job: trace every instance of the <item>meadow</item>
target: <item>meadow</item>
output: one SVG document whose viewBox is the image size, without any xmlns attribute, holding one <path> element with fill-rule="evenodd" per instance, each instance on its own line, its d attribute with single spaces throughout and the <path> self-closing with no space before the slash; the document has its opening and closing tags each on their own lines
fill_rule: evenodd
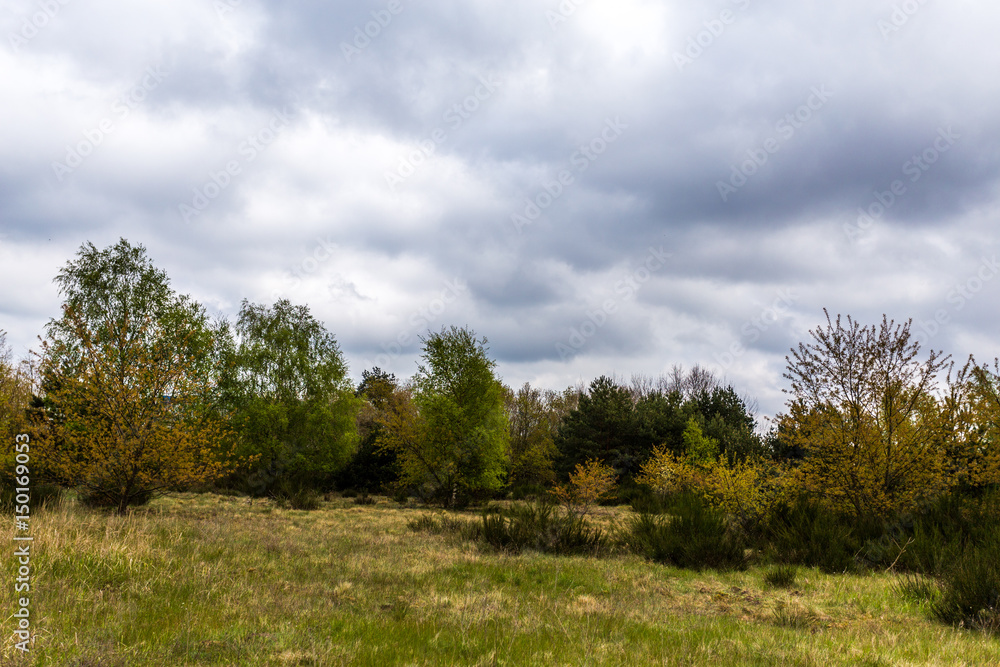
<svg viewBox="0 0 1000 667">
<path fill-rule="evenodd" d="M 372 505 L 332 496 L 313 512 L 283 509 L 269 501 L 210 494 L 178 494 L 118 516 L 83 508 L 70 498 L 32 516 L 32 625 L 37 634 L 28 657 L 13 648 L 11 615 L 5 618 L 3 664 L 18 665 L 568 665 L 1000 665 L 1000 639 L 979 632 L 946 626 L 930 618 L 927 600 L 901 594 L 895 574 L 833 575 L 802 567 L 789 587 L 769 585 L 763 566 L 730 572 L 680 570 L 624 554 L 601 557 L 505 554 L 452 535 L 412 530 L 411 523 L 441 512 L 377 497 Z M 632 512 L 628 507 L 596 508 L 593 522 L 611 530 Z M 16 566 L 11 545 L 3 550 L 2 571 L 13 581 Z M 13 585 L 3 585 L 0 602 L 5 610 L 15 609 Z M 5 521 L 4 542 L 13 545 L 13 521 Z M 479 520 L 476 511 L 449 513 L 467 521 Z"/>
</svg>

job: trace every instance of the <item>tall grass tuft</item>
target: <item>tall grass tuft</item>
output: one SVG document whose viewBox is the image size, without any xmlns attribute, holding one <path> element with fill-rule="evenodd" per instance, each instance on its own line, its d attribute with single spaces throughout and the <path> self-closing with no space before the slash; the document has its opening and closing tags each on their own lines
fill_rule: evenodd
<svg viewBox="0 0 1000 667">
<path fill-rule="evenodd" d="M 779 588 L 789 588 L 794 585 L 797 575 L 797 567 L 793 565 L 783 564 L 779 564 L 770 567 L 764 571 L 764 579 L 765 583 L 772 587 Z"/>
</svg>

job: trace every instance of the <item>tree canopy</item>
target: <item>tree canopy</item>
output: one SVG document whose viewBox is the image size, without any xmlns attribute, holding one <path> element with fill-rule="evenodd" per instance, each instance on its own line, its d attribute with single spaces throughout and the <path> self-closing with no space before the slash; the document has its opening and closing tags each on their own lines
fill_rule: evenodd
<svg viewBox="0 0 1000 667">
<path fill-rule="evenodd" d="M 257 494 L 282 493 L 329 483 L 335 473 L 347 464 L 357 445 L 356 414 L 362 401 L 354 395 L 342 354 L 333 335 L 311 315 L 307 307 L 294 305 L 284 298 L 270 307 L 243 301 L 239 318 L 234 329 L 235 339 L 227 353 L 219 384 L 222 403 L 239 440 L 239 454 L 247 458 L 256 457 L 244 482 L 248 491 Z"/>
<path fill-rule="evenodd" d="M 218 338 L 201 306 L 171 289 L 165 273 L 154 266 L 142 245 L 134 247 L 123 239 L 116 245 L 100 251 L 90 243 L 82 245 L 75 261 L 70 261 L 55 278 L 64 301 L 62 318 L 50 321 L 41 354 L 42 391 L 51 434 L 42 440 L 44 461 L 62 483 L 80 488 L 86 500 L 122 511 L 129 505 L 144 502 L 158 492 L 217 478 L 226 471 L 218 452 L 226 440 L 225 428 L 210 409 L 213 393 L 211 352 Z"/>
</svg>

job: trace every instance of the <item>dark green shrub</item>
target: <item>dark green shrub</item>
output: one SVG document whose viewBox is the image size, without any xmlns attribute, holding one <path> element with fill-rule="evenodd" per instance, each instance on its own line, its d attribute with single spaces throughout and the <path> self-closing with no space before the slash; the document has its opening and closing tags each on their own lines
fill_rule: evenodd
<svg viewBox="0 0 1000 667">
<path fill-rule="evenodd" d="M 767 549 L 775 560 L 809 566 L 815 566 L 828 573 L 840 573 L 856 569 L 855 554 L 862 550 L 847 519 L 841 517 L 814 500 L 800 499 L 790 504 L 779 507 L 770 520 L 766 530 Z"/>
<path fill-rule="evenodd" d="M 590 526 L 580 517 L 560 513 L 552 503 L 515 504 L 506 509 L 488 509 L 483 512 L 478 535 L 478 539 L 496 549 L 515 553 L 525 550 L 536 550 L 544 553 L 561 554 L 598 554 L 608 546 L 608 541 L 602 530 Z"/>
<path fill-rule="evenodd" d="M 657 562 L 668 563 L 685 568 L 741 569 L 746 566 L 745 550 L 740 537 L 728 528 L 724 514 L 710 507 L 703 498 L 695 494 L 682 494 L 671 499 L 668 507 L 669 515 L 657 516 L 643 513 L 631 520 L 623 537 L 624 544 L 635 552 Z"/>
<path fill-rule="evenodd" d="M 995 538 L 989 544 L 969 548 L 954 565 L 946 570 L 941 583 L 942 595 L 932 608 L 935 616 L 946 623 L 980 629 L 1000 636 L 1000 539 Z"/>
<path fill-rule="evenodd" d="M 655 492 L 647 487 L 633 487 L 634 491 L 627 495 L 627 501 L 634 512 L 642 514 L 662 514 L 667 511 L 668 505 L 666 498 L 661 494 Z"/>
<path fill-rule="evenodd" d="M 320 505 L 320 496 L 318 492 L 311 488 L 305 487 L 290 489 L 283 489 L 274 495 L 278 507 L 299 510 L 310 511 L 318 509 Z"/>
</svg>

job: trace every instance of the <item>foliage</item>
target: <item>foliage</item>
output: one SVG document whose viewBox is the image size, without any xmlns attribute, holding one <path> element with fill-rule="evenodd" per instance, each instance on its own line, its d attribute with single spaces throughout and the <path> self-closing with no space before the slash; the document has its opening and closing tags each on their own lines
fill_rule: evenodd
<svg viewBox="0 0 1000 667">
<path fill-rule="evenodd" d="M 641 465 L 640 473 L 636 478 L 636 482 L 648 486 L 655 492 L 665 496 L 694 491 L 704 492 L 706 486 L 705 475 L 705 470 L 700 466 L 692 464 L 686 456 L 680 455 L 663 447 L 654 448 L 653 454 Z"/>
<path fill-rule="evenodd" d="M 334 336 L 302 306 L 295 306 L 282 298 L 271 307 L 243 302 L 235 331 L 237 341 L 226 354 L 227 362 L 219 384 L 224 407 L 238 438 L 238 451 L 241 456 L 254 459 L 252 466 L 233 481 L 255 495 L 277 493 L 281 484 L 292 489 L 321 487 L 330 483 L 335 473 L 345 466 L 356 447 L 357 435 L 356 415 L 361 403 L 354 393 L 347 375 L 347 368 Z"/>
<path fill-rule="evenodd" d="M 505 393 L 508 418 L 510 426 L 510 467 L 509 482 L 511 486 L 548 484 L 554 480 L 553 462 L 559 452 L 554 443 L 559 418 L 553 419 L 553 410 L 547 402 L 556 397 L 555 391 L 545 394 L 526 383 L 516 393 L 508 389 Z"/>
<path fill-rule="evenodd" d="M 553 496 L 566 508 L 567 514 L 581 518 L 586 515 L 594 504 L 611 493 L 615 486 L 615 471 L 610 467 L 596 459 L 591 459 L 585 463 L 577 465 L 574 472 L 570 474 L 568 485 L 556 485 L 552 491 Z"/>
<path fill-rule="evenodd" d="M 709 449 L 703 452 L 704 456 L 714 458 L 711 448 L 731 462 L 765 454 L 765 448 L 761 437 L 755 432 L 756 421 L 747 402 L 738 396 L 732 386 L 722 387 L 711 373 L 695 367 L 687 376 L 677 367 L 673 378 L 663 377 L 657 382 L 642 376 L 634 376 L 631 389 L 604 375 L 590 384 L 589 391 L 581 396 L 578 408 L 566 415 L 556 440 L 562 457 L 557 466 L 564 477 L 579 463 L 594 457 L 601 458 L 615 469 L 621 483 L 626 484 L 640 474 L 640 468 L 656 448 L 664 448 L 679 454 L 686 452 L 685 431 L 691 438 L 692 419 Z"/>
<path fill-rule="evenodd" d="M 701 495 L 692 493 L 681 493 L 671 499 L 667 515 L 641 514 L 631 519 L 622 538 L 625 545 L 637 553 L 653 561 L 673 564 L 678 567 L 700 569 L 707 567 L 717 569 L 741 569 L 747 565 L 743 543 L 739 535 L 727 526 L 724 514 L 711 507 Z"/>
<path fill-rule="evenodd" d="M 514 504 L 507 509 L 496 512 L 483 512 L 482 521 L 474 535 L 478 539 L 496 549 L 514 553 L 529 550 L 555 554 L 581 554 L 598 555 L 610 545 L 602 530 L 589 526 L 582 517 L 571 513 L 559 514 L 552 503 Z"/>
<path fill-rule="evenodd" d="M 771 514 L 767 528 L 767 544 L 773 558 L 779 562 L 794 563 L 811 567 L 818 567 L 825 572 L 840 573 L 854 570 L 857 566 L 854 556 L 860 549 L 860 544 L 851 525 L 819 501 L 805 497 L 798 497 L 789 502 L 779 504 Z"/>
<path fill-rule="evenodd" d="M 802 465 L 802 481 L 807 490 L 828 499 L 836 508 L 861 516 L 887 516 L 914 508 L 922 499 L 935 496 L 948 487 L 947 456 L 941 440 L 947 431 L 935 395 L 937 377 L 949 360 L 933 350 L 920 362 L 920 345 L 910 334 L 911 321 L 898 326 L 884 317 L 880 326 L 862 327 L 848 316 L 845 326 L 838 315 L 834 323 L 827 312 L 827 326 L 810 331 L 813 341 L 799 346 L 787 359 L 787 373 L 793 395 L 788 414 L 780 416 L 789 445 L 800 447 L 807 453 Z"/>
<path fill-rule="evenodd" d="M 362 401 L 357 417 L 357 425 L 359 442 L 357 450 L 347 466 L 337 474 L 337 487 L 343 489 L 350 488 L 373 492 L 389 490 L 395 487 L 399 479 L 398 461 L 394 450 L 380 447 L 378 443 L 385 419 L 385 412 L 389 407 L 393 393 L 399 389 L 399 382 L 395 376 L 376 367 L 362 372 L 362 380 L 355 393 Z"/>
<path fill-rule="evenodd" d="M 0 437 L 3 443 L 14 443 L 17 435 L 30 432 L 37 436 L 37 429 L 29 428 L 28 413 L 32 399 L 33 384 L 32 369 L 27 363 L 16 364 L 13 359 L 12 351 L 6 343 L 6 332 L 0 329 Z M 15 450 L 12 444 L 0 448 L 0 507 L 12 507 L 15 495 L 14 473 L 15 469 Z M 43 498 L 41 488 L 38 481 L 40 471 L 36 465 L 33 471 L 34 482 L 32 486 L 31 501 L 32 505 L 39 505 Z M 59 492 L 57 488 L 45 489 L 45 496 L 56 496 Z"/>
<path fill-rule="evenodd" d="M 715 386 L 711 391 L 702 391 L 694 395 L 690 401 L 690 412 L 699 416 L 699 424 L 705 436 L 718 442 L 719 453 L 730 462 L 739 461 L 764 455 L 766 451 L 763 439 L 756 431 L 757 423 L 753 413 L 753 409 L 744 398 L 740 397 L 732 386 Z"/>
<path fill-rule="evenodd" d="M 701 494 L 715 507 L 733 517 L 746 532 L 757 530 L 795 488 L 795 477 L 785 466 L 766 459 L 758 458 L 739 460 L 730 463 L 723 459 L 706 458 L 701 452 L 711 449 L 697 430 L 691 429 L 689 439 L 695 455 L 680 456 L 663 448 L 658 448 L 642 467 L 637 481 L 648 486 L 657 493 L 667 496 L 680 493 L 693 492 Z"/>
<path fill-rule="evenodd" d="M 969 549 L 944 575 L 941 587 L 942 597 L 934 603 L 933 610 L 934 615 L 944 622 L 983 630 L 1000 636 L 1000 531 L 987 544 Z"/>
<path fill-rule="evenodd" d="M 423 361 L 413 382 L 413 388 L 393 394 L 383 419 L 384 431 L 379 437 L 380 446 L 394 450 L 399 460 L 402 481 L 449 507 L 461 501 L 460 494 L 501 488 L 508 461 L 509 426 L 504 408 L 503 385 L 495 375 L 495 362 L 487 356 L 486 338 L 478 339 L 470 329 L 452 327 L 424 338 Z"/>
<path fill-rule="evenodd" d="M 566 476 L 579 464 L 594 458 L 601 459 L 614 468 L 620 481 L 637 473 L 642 462 L 648 455 L 641 438 L 630 391 L 607 376 L 601 376 L 590 384 L 588 392 L 580 397 L 578 407 L 566 416 L 558 432 L 557 443 L 560 452 L 559 471 Z"/>
<path fill-rule="evenodd" d="M 947 415 L 947 422 L 951 429 L 948 435 L 949 452 L 956 483 L 970 489 L 980 489 L 1000 484 L 1000 361 L 995 360 L 993 366 L 977 365 L 971 356 L 951 386 L 952 390 L 946 401 L 943 410 Z"/>
<path fill-rule="evenodd" d="M 719 453 L 719 444 L 717 440 L 705 436 L 696 419 L 692 417 L 688 422 L 682 437 L 685 455 L 691 464 L 699 466 L 704 466 L 715 462 Z"/>
<path fill-rule="evenodd" d="M 779 504 L 785 501 L 796 487 L 795 476 L 788 468 L 767 459 L 748 459 L 729 463 L 719 461 L 711 465 L 703 478 L 705 491 L 714 506 L 724 511 L 735 519 L 745 532 L 754 532 L 763 526 Z"/>
<path fill-rule="evenodd" d="M 212 351 L 217 339 L 201 307 L 170 290 L 165 273 L 154 268 L 141 245 L 133 248 L 123 239 L 115 246 L 100 252 L 91 244 L 83 245 L 76 261 L 69 262 L 55 279 L 65 300 L 62 318 L 49 322 L 47 339 L 43 343 L 40 368 L 48 428 L 39 441 L 41 459 L 59 482 L 79 487 L 85 501 L 123 512 L 130 504 L 141 504 L 160 493 L 216 479 L 228 470 L 222 460 L 227 440 L 226 428 L 213 412 Z"/>
<path fill-rule="evenodd" d="M 278 507 L 298 510 L 311 511 L 320 508 L 320 496 L 314 489 L 303 487 L 298 487 L 280 491 L 276 494 L 276 503 Z"/>
</svg>

